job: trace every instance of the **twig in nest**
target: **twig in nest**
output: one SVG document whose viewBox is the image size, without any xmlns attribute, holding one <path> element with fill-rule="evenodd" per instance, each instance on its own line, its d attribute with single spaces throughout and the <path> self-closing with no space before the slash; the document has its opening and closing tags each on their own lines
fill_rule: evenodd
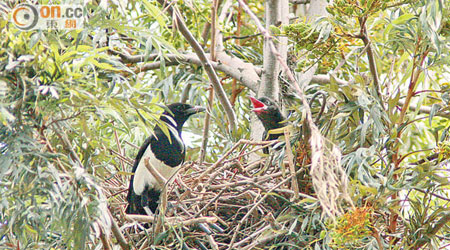
<svg viewBox="0 0 450 250">
<path fill-rule="evenodd" d="M 215 197 L 209 201 L 206 205 L 197 212 L 194 216 L 195 217 L 199 215 L 214 202 L 227 190 L 225 189 L 224 189 L 219 192 L 220 193 L 215 196 L 217 197 Z"/>
<path fill-rule="evenodd" d="M 127 164 L 132 166 L 134 161 L 120 153 L 112 149 L 109 149 L 110 153 L 115 155 L 122 161 L 126 162 Z"/>
<path fill-rule="evenodd" d="M 184 226 L 188 226 L 196 224 L 205 223 L 213 223 L 217 222 L 217 218 L 213 217 L 202 217 L 190 219 L 187 219 L 183 217 L 166 217 L 164 221 L 166 223 L 165 224 L 174 226 L 179 225 Z M 144 215 L 136 215 L 126 214 L 124 219 L 131 221 L 135 221 L 147 223 L 150 223 L 155 221 L 159 219 L 154 216 Z"/>
<path fill-rule="evenodd" d="M 110 211 L 108 209 L 108 213 L 112 223 L 112 231 L 122 249 L 127 250 L 131 249 L 128 243 L 125 238 L 116 222 L 112 216 Z"/>
<path fill-rule="evenodd" d="M 217 244 L 212 235 L 206 235 L 207 238 L 209 243 L 210 243 L 211 248 L 214 250 L 219 250 L 218 244 Z"/>
<path fill-rule="evenodd" d="M 282 232 L 278 232 L 270 234 L 264 237 L 261 237 L 257 239 L 251 244 L 247 246 L 244 248 L 242 248 L 243 250 L 254 249 L 256 246 L 263 245 L 268 242 L 272 240 L 277 238 L 278 237 L 286 234 L 285 230 L 280 231 Z"/>
<path fill-rule="evenodd" d="M 231 153 L 235 151 L 238 146 L 243 144 L 256 145 L 263 145 L 272 143 L 263 141 L 261 142 L 253 141 L 242 139 L 241 139 L 228 151 L 218 160 L 209 168 L 200 175 L 194 182 L 193 188 L 195 188 L 201 180 L 217 168 Z"/>
<path fill-rule="evenodd" d="M 293 157 L 290 141 L 289 130 L 287 127 L 285 127 L 284 132 L 285 136 L 286 148 L 285 152 L 287 153 L 287 156 L 289 164 L 289 169 L 292 177 L 293 175 L 294 177 L 296 170 L 295 172 L 295 167 Z M 292 188 L 294 192 L 294 198 L 296 201 L 299 197 L 299 186 L 297 180 L 297 178 L 291 178 L 292 182 Z"/>
<path fill-rule="evenodd" d="M 279 183 L 272 188 L 257 202 L 253 205 L 253 206 L 241 220 L 234 231 L 235 231 L 232 238 L 228 249 L 233 249 L 233 245 L 239 232 L 242 225 L 258 206 L 271 194 L 271 192 L 285 183 L 293 177 L 294 176 L 290 176 Z"/>
<path fill-rule="evenodd" d="M 161 219 L 157 221 L 157 223 L 155 227 L 155 232 L 159 234 L 162 224 L 162 220 L 167 207 L 167 194 L 166 185 L 167 181 L 158 171 L 153 168 L 149 162 L 149 158 L 148 157 L 144 159 L 144 162 L 146 167 L 157 181 L 162 188 L 161 193 L 161 200 L 160 211 L 162 211 L 161 215 Z"/>
</svg>

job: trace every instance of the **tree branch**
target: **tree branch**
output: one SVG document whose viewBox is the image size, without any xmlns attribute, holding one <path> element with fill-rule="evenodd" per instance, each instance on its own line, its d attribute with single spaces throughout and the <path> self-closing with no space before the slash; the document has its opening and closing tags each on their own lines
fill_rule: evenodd
<svg viewBox="0 0 450 250">
<path fill-rule="evenodd" d="M 217 62 L 210 62 L 211 65 L 215 70 L 220 71 L 231 77 L 240 81 L 242 85 L 256 93 L 258 88 L 258 82 L 260 79 L 259 75 L 263 71 L 259 68 L 255 67 L 251 63 L 247 63 L 238 58 L 229 56 L 228 54 L 222 52 L 217 54 Z M 197 55 L 193 53 L 189 53 L 185 54 L 165 54 L 165 65 L 168 66 L 178 65 L 184 63 L 202 66 L 201 61 Z M 140 55 L 134 56 L 128 55 L 118 51 L 110 50 L 110 52 L 120 57 L 124 63 L 132 63 L 145 62 L 144 56 Z M 140 66 L 134 71 L 137 73 L 152 70 L 159 69 L 161 64 L 160 60 L 152 63 L 147 63 Z M 151 60 L 156 60 L 159 56 L 156 54 L 152 54 L 148 56 L 147 61 Z"/>
<path fill-rule="evenodd" d="M 199 161 L 201 165 L 205 158 L 208 141 L 208 137 L 210 125 L 210 121 L 211 115 L 214 99 L 214 88 L 210 88 L 209 91 L 208 103 L 205 116 L 203 132 L 201 144 Z M 216 39 L 218 34 L 216 24 L 217 18 L 218 0 L 213 0 L 213 3 L 211 7 L 211 60 L 216 62 L 216 49 L 217 43 Z"/>
<path fill-rule="evenodd" d="M 425 233 L 429 236 L 433 236 L 437 234 L 441 228 L 445 226 L 450 220 L 450 212 L 447 211 L 444 215 L 429 232 Z M 414 249 L 418 249 L 424 245 L 429 242 L 427 238 L 422 237 L 422 238 L 418 240 L 413 248 Z"/>
<path fill-rule="evenodd" d="M 272 47 L 275 47 L 276 52 L 280 51 L 281 44 L 279 43 L 275 44 L 272 37 L 267 30 L 268 30 L 271 25 L 278 26 L 281 22 L 281 5 L 283 1 L 275 0 L 266 0 L 265 3 L 265 34 L 263 31 L 264 36 L 263 55 L 263 67 L 265 72 L 262 76 L 261 81 L 257 95 L 259 96 L 265 96 L 277 101 L 279 100 L 279 84 L 278 77 L 280 70 L 280 63 L 277 59 L 278 56 L 273 52 Z M 283 55 L 279 55 L 283 58 Z M 284 60 L 286 58 L 284 54 Z M 264 28 L 262 25 L 261 23 L 261 27 Z"/>
<path fill-rule="evenodd" d="M 310 2 L 310 0 L 290 0 L 290 3 L 295 4 L 309 4 Z"/>
<path fill-rule="evenodd" d="M 108 210 L 108 214 L 111 220 L 112 224 L 112 231 L 122 249 L 125 250 L 129 250 L 130 248 L 130 247 L 127 241 L 121 231 L 120 228 L 112 216 L 112 215 L 109 209 Z"/>
<path fill-rule="evenodd" d="M 186 226 L 203 223 L 213 223 L 217 222 L 217 218 L 215 217 L 202 217 L 190 219 L 188 219 L 181 217 L 167 217 L 164 222 L 165 224 L 174 226 L 179 225 Z M 126 214 L 125 217 L 126 220 L 133 221 L 133 220 L 141 222 L 148 223 L 154 222 L 154 221 L 158 219 L 153 216 L 143 215 L 136 215 Z"/>
<path fill-rule="evenodd" d="M 189 30 L 186 25 L 181 15 L 178 10 L 171 5 L 167 5 L 167 10 L 171 15 L 176 17 L 177 24 L 180 32 L 185 38 L 194 50 L 197 55 L 209 78 L 213 86 L 217 96 L 224 109 L 224 110 L 227 115 L 229 124 L 232 131 L 236 128 L 236 116 L 234 111 L 231 105 L 215 71 L 210 61 L 207 57 L 203 49 Z M 166 4 L 164 0 L 157 0 L 162 5 Z"/>
<path fill-rule="evenodd" d="M 366 23 L 367 18 L 365 17 L 359 19 L 361 32 L 360 30 L 360 32 L 361 38 L 365 45 L 367 49 L 366 51 L 368 59 L 370 72 L 371 72 L 374 84 L 375 90 L 378 96 L 378 100 L 379 100 L 381 104 L 382 99 L 380 87 L 379 82 L 378 72 L 377 70 L 376 63 L 373 51 L 369 37 L 367 32 Z"/>
<path fill-rule="evenodd" d="M 257 33 L 255 34 L 243 36 L 236 36 L 236 35 L 225 37 L 224 40 L 225 41 L 232 39 L 238 39 L 238 40 L 242 39 L 246 39 L 255 37 L 260 36 L 263 34 L 261 33 Z"/>
</svg>

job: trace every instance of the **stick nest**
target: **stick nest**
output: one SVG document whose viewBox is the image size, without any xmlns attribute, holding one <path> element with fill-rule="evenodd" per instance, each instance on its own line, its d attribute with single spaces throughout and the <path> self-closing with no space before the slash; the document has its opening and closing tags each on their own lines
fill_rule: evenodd
<svg viewBox="0 0 450 250">
<path fill-rule="evenodd" d="M 157 249 L 252 249 L 256 247 L 267 248 L 292 244 L 305 247 L 309 241 L 300 237 L 305 214 L 313 211 L 319 219 L 323 212 L 313 190 L 313 186 L 309 173 L 310 160 L 304 152 L 305 148 L 295 144 L 296 152 L 287 152 L 283 149 L 276 152 L 272 150 L 272 157 L 249 162 L 247 157 L 272 143 L 241 140 L 214 164 L 190 162 L 186 162 L 167 187 L 169 205 L 164 217 L 159 214 L 154 217 L 146 216 L 130 216 L 124 214 L 129 176 L 117 175 L 107 181 L 107 191 L 114 218 L 118 223 L 121 231 L 130 245 L 139 249 L 145 249 L 151 246 Z M 296 162 L 293 168 L 286 159 L 288 153 Z M 155 228 L 158 220 L 163 227 Z"/>
</svg>

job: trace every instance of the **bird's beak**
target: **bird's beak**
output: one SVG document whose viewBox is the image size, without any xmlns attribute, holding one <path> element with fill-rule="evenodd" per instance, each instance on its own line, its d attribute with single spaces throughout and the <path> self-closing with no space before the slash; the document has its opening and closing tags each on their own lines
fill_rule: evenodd
<svg viewBox="0 0 450 250">
<path fill-rule="evenodd" d="M 185 111 L 187 114 L 191 115 L 201 112 L 205 111 L 205 108 L 200 106 L 195 106 L 191 108 L 190 108 Z"/>
<path fill-rule="evenodd" d="M 254 108 L 251 110 L 257 113 L 259 113 L 263 111 L 265 111 L 266 107 L 266 105 L 260 101 L 253 97 L 249 96 L 250 99 L 252 103 Z"/>
</svg>

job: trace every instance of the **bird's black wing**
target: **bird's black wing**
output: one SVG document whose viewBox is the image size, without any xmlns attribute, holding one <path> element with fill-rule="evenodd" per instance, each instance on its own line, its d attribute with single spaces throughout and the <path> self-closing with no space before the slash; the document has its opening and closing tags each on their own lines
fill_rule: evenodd
<svg viewBox="0 0 450 250">
<path fill-rule="evenodd" d="M 183 163 L 185 156 L 185 146 L 179 134 L 175 131 L 174 132 L 170 131 L 170 141 L 168 138 L 160 129 L 155 129 L 154 134 L 148 138 L 141 147 L 136 157 L 133 167 L 134 175 L 139 167 L 145 167 L 139 164 L 146 155 L 151 158 L 149 162 L 153 162 L 153 167 L 162 174 L 166 178 L 170 177 L 163 174 L 171 171 L 176 167 L 177 167 Z M 125 213 L 138 214 L 147 214 L 143 207 L 148 206 L 152 212 L 156 211 L 161 191 L 158 183 L 140 182 L 145 184 L 142 193 L 138 192 L 139 196 L 134 189 L 135 178 L 145 178 L 142 176 L 137 176 L 133 175 L 131 178 L 127 200 L 129 204 Z M 151 175 L 148 171 L 144 170 L 142 173 Z M 146 150 L 151 150 L 151 153 L 150 153 Z"/>
<path fill-rule="evenodd" d="M 126 210 L 126 213 L 131 214 L 146 214 L 145 210 L 142 208 L 141 203 L 141 197 L 135 193 L 133 189 L 134 177 L 134 173 L 135 173 L 140 161 L 142 158 L 148 146 L 149 146 L 153 136 L 150 136 L 145 140 L 143 144 L 140 148 L 136 157 L 132 170 L 133 175 L 131 176 L 128 193 L 127 198 L 128 204 L 129 204 Z"/>
<path fill-rule="evenodd" d="M 183 163 L 185 158 L 185 146 L 180 136 L 181 135 L 176 134 L 172 131 L 170 131 L 170 142 L 166 135 L 160 130 L 155 130 L 155 137 L 151 137 L 151 148 L 156 158 L 158 159 L 167 165 L 171 167 L 176 167 Z"/>
</svg>

